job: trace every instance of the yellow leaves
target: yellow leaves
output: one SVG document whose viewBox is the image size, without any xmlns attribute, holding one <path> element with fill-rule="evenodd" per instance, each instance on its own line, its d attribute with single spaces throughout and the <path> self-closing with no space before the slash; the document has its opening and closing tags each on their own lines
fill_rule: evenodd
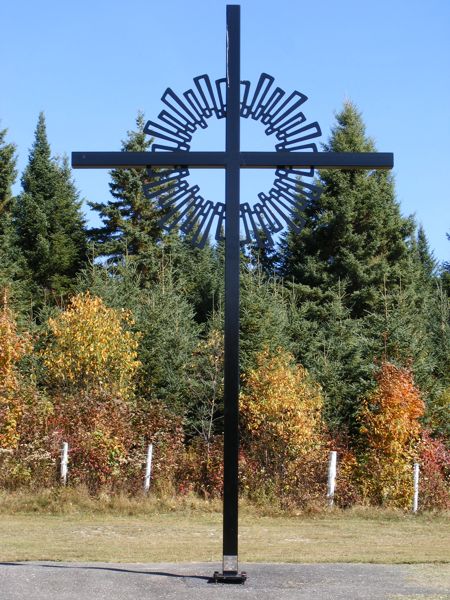
<svg viewBox="0 0 450 600">
<path fill-rule="evenodd" d="M 123 309 L 117 310 L 107 307 L 100 298 L 91 296 L 88 292 L 74 297 L 67 310 L 56 318 L 49 320 L 49 326 L 53 336 L 53 342 L 43 352 L 44 362 L 50 377 L 56 384 L 61 385 L 68 383 L 74 384 L 82 388 L 107 388 L 111 391 L 116 391 L 127 397 L 132 391 L 134 376 L 141 363 L 136 359 L 140 335 L 124 328 L 133 325 L 131 314 Z"/>
<path fill-rule="evenodd" d="M 17 368 L 18 361 L 32 349 L 29 336 L 18 334 L 14 316 L 8 307 L 5 294 L 4 306 L 0 315 L 0 448 L 15 448 L 19 442 L 18 425 L 23 412 L 21 396 L 21 384 Z"/>
<path fill-rule="evenodd" d="M 15 389 L 17 384 L 15 368 L 17 363 L 23 356 L 31 351 L 31 345 L 29 336 L 18 334 L 15 320 L 13 315 L 6 304 L 0 314 L 0 386 L 9 389 Z"/>
<path fill-rule="evenodd" d="M 419 420 L 425 409 L 419 390 L 415 387 L 411 370 L 384 362 L 376 377 L 378 386 L 365 401 L 359 418 L 361 424 L 360 431 L 365 441 L 365 451 L 363 459 L 364 471 L 361 475 L 366 494 L 373 500 L 385 504 L 389 503 L 398 506 L 408 505 L 412 493 L 411 482 L 411 471 L 415 453 L 415 447 L 420 435 L 421 427 Z"/>
<path fill-rule="evenodd" d="M 17 447 L 19 441 L 18 424 L 23 412 L 18 398 L 10 398 L 3 396 L 0 390 L 0 448 L 4 448 L 13 449 Z"/>
<path fill-rule="evenodd" d="M 295 364 L 293 356 L 280 348 L 274 356 L 266 350 L 258 355 L 256 368 L 248 373 L 240 402 L 243 433 L 243 453 L 253 477 L 245 483 L 250 493 L 272 498 L 277 502 L 297 504 L 324 493 L 320 488 L 320 473 L 326 463 L 326 445 L 321 415 L 323 402 L 320 386 L 313 382 L 304 368 Z"/>
<path fill-rule="evenodd" d="M 262 351 L 257 360 L 257 368 L 249 373 L 245 381 L 245 391 L 241 396 L 241 411 L 245 425 L 252 435 L 276 446 L 283 445 L 298 453 L 303 453 L 315 443 L 314 439 L 321 426 L 321 411 L 323 402 L 320 387 L 311 381 L 303 366 L 295 365 L 292 355 L 280 349 L 275 356 L 270 356 L 268 350 Z"/>
</svg>

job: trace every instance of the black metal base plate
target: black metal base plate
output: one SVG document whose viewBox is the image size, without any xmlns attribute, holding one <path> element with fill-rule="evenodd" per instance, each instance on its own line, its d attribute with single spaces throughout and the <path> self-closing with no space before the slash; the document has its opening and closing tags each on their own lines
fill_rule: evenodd
<svg viewBox="0 0 450 600">
<path fill-rule="evenodd" d="M 236 573 L 238 572 L 226 572 L 222 573 L 215 571 L 211 581 L 214 583 L 239 584 L 245 583 L 247 576 L 246 572 Z"/>
</svg>

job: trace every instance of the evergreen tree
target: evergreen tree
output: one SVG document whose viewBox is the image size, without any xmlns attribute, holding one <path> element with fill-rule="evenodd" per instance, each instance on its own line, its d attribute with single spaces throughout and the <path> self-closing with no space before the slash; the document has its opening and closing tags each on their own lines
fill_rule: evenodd
<svg viewBox="0 0 450 600">
<path fill-rule="evenodd" d="M 110 191 L 113 198 L 106 203 L 94 202 L 89 203 L 90 207 L 98 213 L 103 223 L 101 227 L 90 229 L 90 238 L 95 242 L 98 256 L 106 257 L 109 262 L 117 264 L 126 256 L 138 262 L 139 270 L 147 275 L 154 274 L 158 267 L 159 259 L 155 249 L 156 243 L 161 240 L 162 230 L 158 224 L 159 211 L 155 202 L 150 201 L 145 197 L 143 187 L 149 180 L 145 169 L 120 169 L 111 171 Z M 136 121 L 136 131 L 128 131 L 126 139 L 122 141 L 122 151 L 144 152 L 149 150 L 152 140 L 144 132 L 145 119 L 143 113 L 139 112 Z"/>
<path fill-rule="evenodd" d="M 11 285 L 14 275 L 14 251 L 12 221 L 12 209 L 13 205 L 12 186 L 17 175 L 16 166 L 16 148 L 14 144 L 6 142 L 7 129 L 0 130 L 0 131 L 0 288 Z"/>
<path fill-rule="evenodd" d="M 16 155 L 16 148 L 14 144 L 6 142 L 7 129 L 0 130 L 0 236 L 3 232 L 5 215 L 11 214 L 12 204 L 12 186 L 17 176 L 16 165 L 17 158 Z"/>
<path fill-rule="evenodd" d="M 380 292 L 386 280 L 389 288 L 398 285 L 401 279 L 406 284 L 410 277 L 409 264 L 409 240 L 413 233 L 413 220 L 402 218 L 394 194 L 394 183 L 391 175 L 382 171 L 359 171 L 329 170 L 320 172 L 319 181 L 323 191 L 318 199 L 310 201 L 300 216 L 305 217 L 305 228 L 298 234 L 289 231 L 285 245 L 286 256 L 283 266 L 283 275 L 310 287 L 318 287 L 323 290 L 337 285 L 338 281 L 345 282 L 347 292 L 346 301 L 353 317 L 361 317 L 368 311 L 372 311 L 381 306 Z M 333 129 L 328 144 L 324 144 L 324 150 L 332 152 L 369 152 L 375 150 L 373 141 L 366 136 L 363 122 L 360 114 L 352 103 L 346 102 L 342 111 L 337 116 L 337 124 Z"/>
<path fill-rule="evenodd" d="M 241 295 L 240 318 L 240 357 L 241 373 L 246 373 L 256 366 L 256 358 L 259 353 L 266 349 L 275 354 L 279 347 L 289 351 L 291 347 L 291 341 L 289 336 L 288 317 L 288 312 L 281 284 L 273 280 L 267 280 L 261 268 L 256 269 L 243 266 L 241 270 Z"/>
<path fill-rule="evenodd" d="M 12 194 L 12 186 L 17 175 L 16 166 L 16 148 L 14 144 L 5 142 L 7 130 L 0 130 L 0 291 L 5 288 L 10 288 L 10 300 L 18 313 L 26 301 L 26 277 L 24 260 L 17 244 L 17 238 L 13 222 L 13 216 L 15 200 Z"/>
<path fill-rule="evenodd" d="M 432 298 L 431 310 L 429 312 L 429 320 L 430 324 L 429 333 L 430 341 L 432 345 L 435 359 L 435 377 L 437 384 L 436 388 L 438 393 L 440 392 L 439 387 L 450 387 L 450 299 L 446 293 L 441 281 L 438 280 Z"/>
<path fill-rule="evenodd" d="M 450 260 L 443 263 L 441 273 L 441 278 L 443 287 L 449 297 L 450 297 Z M 447 238 L 450 242 L 450 234 L 447 234 Z"/>
<path fill-rule="evenodd" d="M 28 164 L 22 176 L 23 192 L 18 196 L 15 211 L 15 222 L 17 229 L 19 244 L 24 255 L 37 296 L 49 293 L 57 298 L 66 294 L 72 289 L 77 274 L 86 260 L 86 239 L 79 195 L 72 180 L 67 158 L 60 162 L 51 158 L 50 146 L 47 138 L 45 116 L 40 113 Z"/>
<path fill-rule="evenodd" d="M 176 228 L 168 234 L 159 225 L 161 213 L 157 198 L 150 200 L 145 196 L 144 187 L 151 180 L 144 169 L 119 169 L 111 171 L 111 180 L 110 187 L 112 198 L 107 203 L 91 202 L 89 206 L 99 213 L 102 222 L 102 226 L 90 230 L 90 236 L 95 245 L 97 255 L 106 258 L 108 263 L 117 265 L 125 260 L 135 262 L 140 275 L 140 286 L 151 286 L 157 282 L 162 265 L 170 269 L 177 287 L 189 300 L 194 309 L 196 322 L 205 324 L 219 299 L 220 289 L 220 279 L 216 252 L 209 243 L 201 250 L 192 247 L 189 240 L 190 236 L 183 236 Z M 126 139 L 122 141 L 122 152 L 148 152 L 153 140 L 144 133 L 145 119 L 143 113 L 138 113 L 135 130 L 128 131 Z"/>
<path fill-rule="evenodd" d="M 428 240 L 424 229 L 422 225 L 420 225 L 417 234 L 417 254 L 418 262 L 421 267 L 423 277 L 430 282 L 434 279 L 437 273 L 437 262 L 430 248 Z"/>
<path fill-rule="evenodd" d="M 190 247 L 189 236 L 181 236 L 177 228 L 167 234 L 159 225 L 161 213 L 157 198 L 150 200 L 144 195 L 144 185 L 152 181 L 145 169 L 112 170 L 110 188 L 112 198 L 107 203 L 91 202 L 90 207 L 99 213 L 102 223 L 101 227 L 90 229 L 90 236 L 95 245 L 97 256 L 105 257 L 109 263 L 117 265 L 126 260 L 136 263 L 138 273 L 142 275 L 140 280 L 142 287 L 158 281 L 160 268 L 162 264 L 170 268 L 178 286 L 194 306 L 196 320 L 200 323 L 205 323 L 218 298 L 218 282 L 215 253 L 209 244 L 202 250 Z M 153 140 L 144 133 L 145 119 L 143 114 L 139 112 L 136 119 L 134 131 L 128 131 L 126 139 L 122 141 L 122 151 L 144 152 L 149 150 Z"/>
<path fill-rule="evenodd" d="M 187 368 L 198 342 L 200 328 L 195 321 L 193 308 L 189 301 L 177 287 L 176 281 L 171 270 L 167 269 L 159 273 L 159 280 L 148 286 L 143 293 L 141 306 L 136 315 L 136 324 L 143 335 L 140 348 L 140 359 L 143 364 L 140 390 L 142 396 L 148 399 L 156 398 L 163 401 L 172 412 L 184 415 L 188 401 L 188 377 Z"/>
<path fill-rule="evenodd" d="M 407 286 L 400 286 L 390 289 L 385 286 L 383 294 L 383 309 L 369 313 L 363 320 L 363 324 L 371 339 L 371 352 L 373 357 L 402 366 L 412 368 L 415 380 L 425 397 L 432 393 L 435 385 L 436 367 L 436 357 L 432 333 L 433 321 L 436 316 L 436 305 L 433 287 L 419 287 L 419 285 L 426 286 L 422 278 L 423 274 L 419 272 L 416 280 Z"/>
<path fill-rule="evenodd" d="M 445 436 L 448 442 L 450 431 L 450 261 L 442 265 L 438 276 L 434 277 L 434 287 L 430 302 L 431 308 L 428 312 L 429 318 L 429 335 L 435 361 L 434 378 L 434 386 L 427 398 L 425 418 L 425 422 L 434 433 Z"/>
<path fill-rule="evenodd" d="M 84 293 L 89 291 L 92 296 L 96 296 L 101 298 L 107 306 L 117 309 L 125 309 L 131 311 L 134 315 L 139 309 L 142 299 L 142 288 L 141 277 L 137 270 L 135 263 L 130 260 L 126 259 L 120 265 L 112 265 L 96 262 L 93 256 L 85 268 L 79 273 L 76 292 Z"/>
<path fill-rule="evenodd" d="M 403 218 L 396 203 L 392 175 L 381 171 L 363 171 L 330 170 L 319 172 L 319 183 L 322 187 L 322 196 L 309 202 L 300 216 L 305 219 L 305 226 L 299 234 L 289 232 L 283 243 L 285 254 L 282 267 L 285 276 L 294 290 L 298 322 L 293 337 L 298 358 L 316 377 L 324 387 L 327 398 L 326 411 L 330 425 L 343 424 L 353 433 L 357 430 L 356 416 L 360 400 L 373 384 L 372 376 L 374 361 L 383 359 L 413 366 L 418 380 L 428 390 L 432 389 L 435 364 L 429 334 L 429 302 L 433 284 L 434 263 L 422 228 L 414 238 L 415 225 L 412 218 Z M 334 152 L 366 152 L 375 150 L 374 143 L 367 137 L 361 116 L 353 104 L 347 102 L 337 117 L 337 123 L 324 150 Z"/>
<path fill-rule="evenodd" d="M 363 396 L 373 385 L 372 375 L 374 367 L 370 344 L 362 319 L 352 318 L 350 310 L 346 304 L 346 291 L 343 283 L 339 283 L 324 293 L 296 284 L 289 284 L 289 331 L 293 341 L 297 362 L 305 366 L 314 378 L 321 384 L 324 397 L 324 416 L 329 428 L 334 431 L 343 426 L 351 432 L 357 431 L 356 416 L 358 406 L 357 399 Z"/>
<path fill-rule="evenodd" d="M 180 286 L 194 308 L 196 321 L 201 324 L 205 324 L 213 312 L 218 309 L 223 293 L 223 272 L 220 253 L 208 243 L 201 249 L 192 246 L 187 238 L 179 247 L 175 255 L 174 266 L 176 270 Z"/>
<path fill-rule="evenodd" d="M 259 235 L 262 240 L 262 244 L 261 245 L 255 242 L 249 245 L 245 248 L 246 252 L 245 254 L 249 264 L 256 268 L 261 270 L 267 278 L 272 278 L 278 274 L 280 258 L 279 254 L 274 246 L 266 239 L 263 231 L 259 231 Z"/>
<path fill-rule="evenodd" d="M 223 393 L 224 371 L 224 338 L 222 329 L 216 327 L 221 322 L 215 315 L 211 315 L 206 336 L 200 340 L 195 350 L 188 368 L 188 389 L 186 423 L 185 429 L 188 435 L 199 435 L 205 443 L 208 453 L 214 434 L 223 433 Z"/>
</svg>

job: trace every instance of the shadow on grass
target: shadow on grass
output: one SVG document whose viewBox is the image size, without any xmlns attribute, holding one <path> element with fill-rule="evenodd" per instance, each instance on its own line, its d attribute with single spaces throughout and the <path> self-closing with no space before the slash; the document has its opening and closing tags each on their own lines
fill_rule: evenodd
<svg viewBox="0 0 450 600">
<path fill-rule="evenodd" d="M 0 566 L 23 567 L 32 567 L 65 569 L 94 570 L 106 571 L 122 573 L 129 573 L 167 577 L 168 578 L 190 579 L 201 580 L 210 582 L 212 578 L 207 576 L 193 575 L 187 575 L 156 571 L 145 571 L 130 569 L 112 567 L 94 566 L 86 566 L 50 564 L 29 563 L 15 562 L 0 562 Z"/>
</svg>

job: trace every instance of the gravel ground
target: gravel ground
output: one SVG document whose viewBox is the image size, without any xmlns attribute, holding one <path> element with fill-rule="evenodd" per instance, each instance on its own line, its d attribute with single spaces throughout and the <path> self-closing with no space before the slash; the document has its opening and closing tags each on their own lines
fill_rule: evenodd
<svg viewBox="0 0 450 600">
<path fill-rule="evenodd" d="M 415 567 L 407 565 L 352 564 L 268 564 L 256 563 L 239 565 L 247 572 L 248 580 L 244 585 L 210 584 L 209 578 L 220 566 L 213 563 L 185 563 L 137 564 L 28 562 L 24 563 L 0 563 L 0 600 L 126 600 L 138 598 L 142 600 L 160 598 L 177 600 L 226 599 L 231 598 L 291 600 L 385 600 L 406 598 L 429 599 L 450 599 L 450 590 L 427 585 L 415 577 Z"/>
</svg>

